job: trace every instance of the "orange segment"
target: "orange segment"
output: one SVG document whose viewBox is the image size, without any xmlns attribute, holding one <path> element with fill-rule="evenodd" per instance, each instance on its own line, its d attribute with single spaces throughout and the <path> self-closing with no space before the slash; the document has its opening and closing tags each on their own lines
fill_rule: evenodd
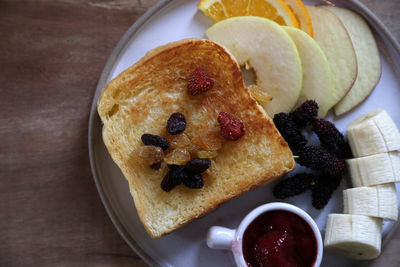
<svg viewBox="0 0 400 267">
<path fill-rule="evenodd" d="M 313 33 L 312 22 L 308 12 L 305 6 L 301 0 L 284 0 L 284 1 L 291 10 L 295 16 L 299 24 L 300 29 L 307 33 L 312 37 L 313 37 Z"/>
<path fill-rule="evenodd" d="M 270 19 L 280 24 L 299 28 L 299 24 L 294 14 L 293 13 L 283 0 L 201 0 L 197 5 L 199 9 L 203 11 L 203 13 L 211 18 L 216 22 L 230 17 L 241 16 L 258 16 Z"/>
<path fill-rule="evenodd" d="M 227 15 L 227 17 L 241 16 L 245 16 L 247 14 L 248 10 L 248 0 L 233 0 L 235 1 L 229 0 L 221 0 L 224 7 L 225 7 L 225 11 Z"/>
</svg>

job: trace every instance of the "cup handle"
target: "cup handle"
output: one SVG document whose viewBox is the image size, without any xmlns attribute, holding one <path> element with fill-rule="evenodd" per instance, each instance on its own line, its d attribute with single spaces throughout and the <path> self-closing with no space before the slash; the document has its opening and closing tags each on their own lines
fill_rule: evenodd
<svg viewBox="0 0 400 267">
<path fill-rule="evenodd" d="M 223 249 L 230 250 L 231 248 L 231 244 L 234 239 L 236 230 L 218 226 L 213 226 L 208 230 L 207 237 L 207 243 L 208 247 L 215 249 Z"/>
</svg>

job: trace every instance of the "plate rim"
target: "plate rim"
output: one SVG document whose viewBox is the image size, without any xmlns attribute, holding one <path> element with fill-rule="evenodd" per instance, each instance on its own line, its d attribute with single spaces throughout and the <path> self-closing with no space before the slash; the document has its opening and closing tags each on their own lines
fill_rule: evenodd
<svg viewBox="0 0 400 267">
<path fill-rule="evenodd" d="M 162 266 L 157 262 L 146 252 L 140 246 L 130 235 L 114 210 L 103 188 L 101 181 L 98 176 L 98 170 L 94 150 L 96 141 L 101 140 L 101 128 L 102 124 L 99 116 L 97 112 L 97 102 L 101 92 L 114 65 L 125 46 L 147 21 L 151 19 L 155 14 L 169 4 L 179 0 L 160 0 L 134 22 L 130 28 L 126 31 L 113 50 L 107 60 L 97 84 L 90 109 L 88 131 L 88 139 L 89 157 L 91 172 L 99 195 L 102 203 L 106 211 L 114 226 L 127 244 L 144 262 L 151 266 Z M 376 31 L 385 37 L 396 53 L 400 56 L 400 44 L 390 31 L 376 15 L 368 8 L 363 4 L 357 0 L 345 0 L 346 4 L 356 9 L 359 14 L 375 25 Z M 398 227 L 400 221 L 398 220 L 392 229 L 388 232 L 383 241 L 383 246 L 387 244 L 392 237 L 395 231 Z M 320 0 L 326 4 L 331 5 L 335 3 L 333 3 L 327 0 Z M 355 265 L 363 266 L 368 263 L 361 263 Z"/>
</svg>

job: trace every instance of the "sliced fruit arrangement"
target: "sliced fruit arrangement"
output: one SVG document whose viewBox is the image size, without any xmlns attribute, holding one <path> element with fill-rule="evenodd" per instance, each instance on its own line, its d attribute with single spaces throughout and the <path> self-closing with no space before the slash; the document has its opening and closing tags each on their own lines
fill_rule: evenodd
<svg viewBox="0 0 400 267">
<path fill-rule="evenodd" d="M 287 71 L 289 78 L 283 77 L 279 69 L 283 64 L 275 65 L 276 61 L 264 61 L 263 72 L 257 71 L 254 64 L 243 61 L 243 54 L 259 54 L 261 45 L 257 43 L 257 39 L 252 40 L 246 39 L 259 32 L 253 24 L 248 27 L 246 34 L 235 36 L 226 32 L 227 28 L 221 27 L 211 27 L 213 33 L 207 36 L 211 39 L 225 45 L 227 42 L 231 44 L 228 48 L 240 62 L 248 68 L 254 68 L 257 76 L 257 85 L 274 98 L 267 104 L 261 103 L 264 107 L 269 106 L 275 108 L 268 108 L 271 116 L 279 112 L 287 112 L 295 97 L 299 96 L 298 105 L 308 99 L 316 100 L 320 106 L 318 117 L 325 117 L 330 109 L 334 108 L 336 115 L 340 115 L 352 109 L 363 101 L 372 91 L 376 86 L 380 78 L 381 68 L 379 53 L 374 37 L 368 25 L 361 16 L 347 9 L 331 6 L 314 6 L 304 5 L 301 0 L 201 0 L 198 5 L 200 10 L 219 24 L 225 20 L 234 17 L 260 16 L 284 26 L 286 30 L 295 43 L 301 59 L 303 78 L 301 93 L 290 96 L 289 103 L 281 106 L 276 95 L 287 95 L 288 90 L 280 92 L 275 91 L 286 90 L 276 86 L 276 79 L 292 79 L 293 75 Z M 299 60 L 288 61 L 285 48 L 274 48 L 273 55 L 265 57 L 283 56 L 286 65 L 297 65 Z M 245 49 L 233 51 L 238 45 L 243 47 L 244 43 L 248 44 Z M 242 27 L 236 31 L 242 32 L 243 28 L 240 22 L 231 27 Z M 303 37 L 302 32 L 307 33 L 309 38 Z M 303 31 L 297 31 L 293 28 L 298 28 Z"/>
<path fill-rule="evenodd" d="M 292 27 L 284 26 L 284 28 L 295 43 L 300 56 L 303 72 L 303 80 L 302 87 L 299 98 L 297 102 L 298 105 L 309 99 L 312 99 L 318 103 L 319 108 L 318 117 L 325 117 L 327 113 L 332 106 L 332 99 L 334 86 L 331 69 L 328 61 L 324 53 L 316 41 L 304 32 Z M 321 90 L 322 87 L 326 90 Z"/>
<path fill-rule="evenodd" d="M 352 86 L 357 76 L 357 60 L 355 51 L 349 35 L 343 24 L 337 16 L 328 10 L 321 7 L 307 6 L 307 8 L 313 22 L 314 38 L 321 47 L 325 54 L 329 62 L 333 75 L 334 89 L 332 106 L 341 100 L 345 96 Z"/>
<path fill-rule="evenodd" d="M 291 9 L 281 0 L 210 0 L 201 0 L 198 4 L 198 8 L 206 15 L 208 16 L 216 22 L 220 21 L 227 18 L 239 16 L 257 16 L 270 19 L 281 25 L 285 25 L 298 28 L 299 24 Z M 303 17 L 303 15 L 298 17 Z"/>
<path fill-rule="evenodd" d="M 324 242 L 324 247 L 329 250 L 347 258 L 360 259 L 372 259 L 378 257 L 381 251 L 381 238 L 382 220 L 383 219 L 359 215 L 343 214 L 329 214 L 328 217 Z"/>
<path fill-rule="evenodd" d="M 313 37 L 313 33 L 312 22 L 309 14 L 307 9 L 301 0 L 284 0 L 284 1 L 295 16 L 298 21 L 299 25 L 299 28 L 308 34 L 312 37 Z"/>
<path fill-rule="evenodd" d="M 350 174 L 352 183 L 354 187 L 376 185 L 388 183 L 399 182 L 400 180 L 400 159 L 397 151 L 394 151 L 386 153 L 382 153 L 364 157 L 350 159 L 346 161 Z"/>
<path fill-rule="evenodd" d="M 347 132 L 349 143 L 355 157 L 360 157 L 397 150 L 400 149 L 400 133 L 392 119 L 386 111 L 382 109 L 377 109 L 373 111 L 355 120 L 355 121 L 348 125 Z"/>
<path fill-rule="evenodd" d="M 244 65 L 248 68 L 253 68 L 257 77 L 257 85 L 265 90 L 272 96 L 272 100 L 268 102 L 261 102 L 261 104 L 269 115 L 272 116 L 279 112 L 289 112 L 296 104 L 301 90 L 303 74 L 299 54 L 295 44 L 285 30 L 273 21 L 263 18 L 251 16 L 245 16 L 241 17 L 235 17 L 224 20 L 215 24 L 206 31 L 206 36 L 211 40 L 221 44 L 231 52 L 240 65 Z"/>
<path fill-rule="evenodd" d="M 384 184 L 375 186 L 367 187 L 359 187 L 347 189 L 343 191 L 344 207 L 344 214 L 352 214 L 365 215 L 374 217 L 378 217 L 383 219 L 387 219 L 396 221 L 398 218 L 398 209 L 397 194 L 395 184 L 392 183 L 388 184 Z"/>
<path fill-rule="evenodd" d="M 400 133 L 389 114 L 384 109 L 377 109 L 357 119 L 346 128 L 352 152 L 357 158 L 347 160 L 351 178 L 354 187 L 343 191 L 344 207 L 344 214 L 329 214 L 324 247 L 346 257 L 356 259 L 372 259 L 379 256 L 381 248 L 381 219 L 398 220 L 398 202 L 396 188 L 394 182 L 400 181 L 400 161 L 397 149 L 400 149 Z"/>
<path fill-rule="evenodd" d="M 358 73 L 356 80 L 348 93 L 334 108 L 336 115 L 340 115 L 350 110 L 359 104 L 370 94 L 377 84 L 380 78 L 381 72 L 381 66 L 379 52 L 373 35 L 368 25 L 361 16 L 350 10 L 334 6 L 325 6 L 323 7 L 333 12 L 341 20 L 349 34 L 355 50 L 357 59 Z"/>
</svg>

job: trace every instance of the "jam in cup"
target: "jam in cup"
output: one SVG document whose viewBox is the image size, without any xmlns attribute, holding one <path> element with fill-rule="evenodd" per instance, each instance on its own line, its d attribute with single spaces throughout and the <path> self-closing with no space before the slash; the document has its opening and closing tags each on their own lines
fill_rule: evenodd
<svg viewBox="0 0 400 267">
<path fill-rule="evenodd" d="M 316 267 L 320 266 L 323 252 L 323 245 L 321 235 L 317 226 L 311 217 L 303 210 L 295 206 L 285 203 L 274 202 L 260 206 L 252 211 L 243 219 L 238 228 L 234 230 L 218 226 L 214 226 L 209 229 L 207 236 L 207 244 L 210 248 L 221 249 L 227 249 L 232 251 L 237 266 L 244 267 L 273 266 L 285 266 Z"/>
</svg>

